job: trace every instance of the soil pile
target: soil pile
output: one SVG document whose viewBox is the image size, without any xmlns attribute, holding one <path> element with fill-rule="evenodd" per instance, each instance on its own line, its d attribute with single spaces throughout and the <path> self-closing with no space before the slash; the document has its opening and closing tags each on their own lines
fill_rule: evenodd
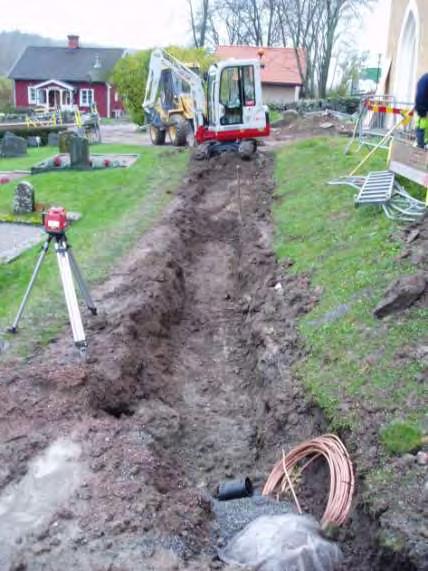
<svg viewBox="0 0 428 571">
<path fill-rule="evenodd" d="M 340 135 L 351 136 L 354 128 L 352 121 L 346 121 L 327 111 L 321 112 L 314 112 L 301 115 L 294 111 L 286 111 L 283 118 L 272 125 L 272 131 L 271 138 L 275 141 L 284 141 L 312 136 L 323 136 Z"/>
</svg>

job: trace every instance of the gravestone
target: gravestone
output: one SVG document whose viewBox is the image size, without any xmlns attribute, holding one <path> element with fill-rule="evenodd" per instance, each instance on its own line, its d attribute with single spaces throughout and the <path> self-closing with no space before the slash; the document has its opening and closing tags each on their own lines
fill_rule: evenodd
<svg viewBox="0 0 428 571">
<path fill-rule="evenodd" d="M 63 154 L 69 153 L 70 151 L 70 141 L 72 138 L 77 136 L 75 132 L 71 131 L 66 131 L 59 134 L 59 152 Z"/>
<path fill-rule="evenodd" d="M 18 157 L 27 155 L 27 143 L 26 139 L 17 136 L 10 132 L 6 132 L 1 142 L 0 149 L 0 157 L 7 158 Z"/>
<path fill-rule="evenodd" d="M 27 136 L 27 141 L 28 147 L 32 148 L 36 148 L 40 146 L 41 145 L 41 141 L 40 137 L 36 136 L 29 136 L 28 138 Z"/>
<path fill-rule="evenodd" d="M 21 214 L 30 213 L 35 210 L 35 200 L 34 189 L 30 182 L 24 181 L 20 181 L 16 187 L 13 202 L 13 214 Z"/>
<path fill-rule="evenodd" d="M 90 167 L 89 144 L 86 138 L 76 136 L 69 139 L 69 144 L 70 164 L 71 168 L 84 169 Z"/>
<path fill-rule="evenodd" d="M 55 132 L 49 132 L 48 137 L 48 146 L 53 146 L 57 147 L 59 144 L 59 133 Z"/>
</svg>

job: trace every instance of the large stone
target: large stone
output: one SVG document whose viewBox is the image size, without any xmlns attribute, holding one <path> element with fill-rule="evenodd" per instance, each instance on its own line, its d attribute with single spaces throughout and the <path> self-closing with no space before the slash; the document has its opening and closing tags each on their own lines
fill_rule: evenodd
<svg viewBox="0 0 428 571">
<path fill-rule="evenodd" d="M 59 133 L 57 132 L 49 132 L 48 137 L 48 146 L 53 146 L 58 147 L 59 143 Z"/>
<path fill-rule="evenodd" d="M 27 142 L 25 138 L 19 137 L 10 132 L 6 132 L 1 142 L 0 149 L 0 156 L 6 158 L 18 157 L 23 156 L 27 154 Z"/>
<path fill-rule="evenodd" d="M 377 318 L 382 318 L 394 312 L 408 308 L 420 298 L 424 292 L 427 286 L 427 280 L 423 274 L 416 274 L 414 275 L 401 277 L 392 283 L 387 290 L 384 297 L 375 309 L 374 314 Z"/>
<path fill-rule="evenodd" d="M 16 187 L 13 202 L 13 212 L 16 214 L 21 214 L 30 213 L 35 210 L 35 200 L 34 189 L 31 183 L 24 181 L 20 181 Z"/>
<path fill-rule="evenodd" d="M 285 110 L 282 114 L 282 118 L 278 121 L 274 123 L 275 128 L 276 127 L 285 127 L 295 123 L 299 119 L 300 115 L 299 115 L 298 111 L 297 111 L 293 109 L 287 109 L 289 110 Z"/>
<path fill-rule="evenodd" d="M 90 167 L 89 146 L 88 140 L 86 138 L 78 137 L 73 137 L 69 139 L 69 144 L 70 164 L 71 168 L 84 169 Z"/>
</svg>

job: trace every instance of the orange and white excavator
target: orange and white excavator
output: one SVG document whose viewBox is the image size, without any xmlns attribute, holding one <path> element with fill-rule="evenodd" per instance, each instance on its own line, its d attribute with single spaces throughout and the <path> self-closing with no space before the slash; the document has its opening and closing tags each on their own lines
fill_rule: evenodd
<svg viewBox="0 0 428 571">
<path fill-rule="evenodd" d="M 199 147 L 196 152 L 196 158 L 205 158 L 216 152 L 232 147 L 239 151 L 243 157 L 247 157 L 256 151 L 258 139 L 270 135 L 268 108 L 263 104 L 261 82 L 261 61 L 256 59 L 231 59 L 218 62 L 209 68 L 206 84 L 197 73 L 162 49 L 156 49 L 152 52 L 145 97 L 143 105 L 149 124 L 151 139 L 154 144 L 164 144 L 166 132 L 170 134 L 171 141 L 180 144 L 195 144 Z M 165 101 L 163 78 L 170 74 L 187 86 L 191 103 L 191 111 L 180 103 L 177 95 L 172 97 L 168 109 L 162 108 L 162 100 Z M 181 110 L 186 108 L 186 114 Z"/>
</svg>

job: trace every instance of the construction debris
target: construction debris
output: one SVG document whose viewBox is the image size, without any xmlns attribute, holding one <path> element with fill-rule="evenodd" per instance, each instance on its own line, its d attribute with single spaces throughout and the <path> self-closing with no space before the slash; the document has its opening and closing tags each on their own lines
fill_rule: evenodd
<svg viewBox="0 0 428 571">
<path fill-rule="evenodd" d="M 378 205 L 382 207 L 386 215 L 389 219 L 405 223 L 414 222 L 423 217 L 427 209 L 424 203 L 410 195 L 395 178 L 393 174 L 386 171 L 381 171 L 377 172 L 371 172 L 366 176 L 344 176 L 329 182 L 330 185 L 347 185 L 357 190 L 358 192 L 354 199 L 355 205 Z"/>
</svg>

